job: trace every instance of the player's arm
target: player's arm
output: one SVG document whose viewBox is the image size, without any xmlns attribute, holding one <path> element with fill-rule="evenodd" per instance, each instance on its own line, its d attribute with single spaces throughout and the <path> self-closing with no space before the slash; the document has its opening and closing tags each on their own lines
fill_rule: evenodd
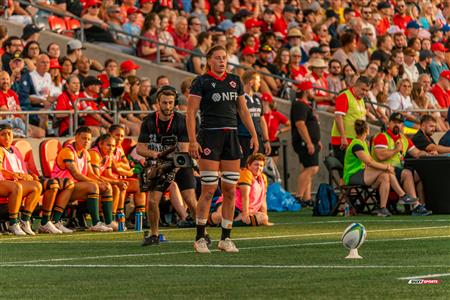
<svg viewBox="0 0 450 300">
<path fill-rule="evenodd" d="M 250 222 L 249 209 L 249 199 L 251 186 L 250 186 L 246 184 L 240 184 L 238 188 L 239 188 L 241 196 L 242 206 L 242 221 L 247 224 L 251 223 Z"/>
<path fill-rule="evenodd" d="M 262 134 L 263 141 L 264 145 L 265 153 L 267 155 L 269 155 L 271 151 L 271 145 L 270 145 L 268 129 L 267 123 L 264 117 L 262 115 L 260 118 L 260 123 Z"/>
<path fill-rule="evenodd" d="M 148 158 L 157 159 L 159 155 L 159 152 L 148 149 L 148 145 L 144 143 L 138 143 L 136 147 L 136 150 L 138 154 L 144 157 Z"/>
<path fill-rule="evenodd" d="M 134 174 L 132 170 L 127 163 L 127 165 L 119 162 L 113 162 L 112 165 L 112 171 L 122 176 L 132 177 Z M 127 166 L 128 166 L 128 168 L 124 168 Z"/>
<path fill-rule="evenodd" d="M 237 110 L 240 117 L 244 125 L 250 133 L 252 137 L 252 140 L 250 141 L 250 145 L 253 150 L 253 154 L 257 152 L 259 148 L 259 144 L 255 128 L 253 122 L 253 121 L 247 107 L 246 102 L 244 95 L 242 95 L 238 97 L 237 104 Z"/>
<path fill-rule="evenodd" d="M 431 143 L 424 149 L 428 152 L 433 152 L 435 151 L 441 154 L 450 153 L 450 147 L 448 147 Z"/>
<path fill-rule="evenodd" d="M 74 162 L 74 160 L 65 160 L 64 163 L 66 169 L 71 173 L 72 177 L 78 181 L 83 182 L 89 182 L 96 183 L 96 181 L 89 177 L 82 174 L 81 173 L 76 166 Z M 89 164 L 88 168 L 92 170 Z"/>
<path fill-rule="evenodd" d="M 188 102 L 186 116 L 186 125 L 189 142 L 192 143 L 197 142 L 196 137 L 196 116 L 200 106 L 201 97 L 196 95 L 195 95 L 190 94 L 188 98 Z"/>
<path fill-rule="evenodd" d="M 4 178 L 8 180 L 19 181 L 17 180 L 22 180 L 22 176 L 23 174 L 11 172 L 4 169 L 3 166 L 4 155 L 3 151 L 0 150 L 0 170 Z"/>
</svg>

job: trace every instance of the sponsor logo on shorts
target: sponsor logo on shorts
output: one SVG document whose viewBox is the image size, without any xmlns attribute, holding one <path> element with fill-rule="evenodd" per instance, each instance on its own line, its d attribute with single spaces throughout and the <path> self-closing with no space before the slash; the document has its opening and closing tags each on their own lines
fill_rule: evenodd
<svg viewBox="0 0 450 300">
<path fill-rule="evenodd" d="M 210 150 L 212 149 L 206 148 L 203 150 L 203 152 L 206 156 L 210 155 L 212 151 Z"/>
<path fill-rule="evenodd" d="M 237 85 L 235 81 L 230 81 L 230 83 L 229 83 L 232 88 L 236 88 L 236 84 Z"/>
</svg>

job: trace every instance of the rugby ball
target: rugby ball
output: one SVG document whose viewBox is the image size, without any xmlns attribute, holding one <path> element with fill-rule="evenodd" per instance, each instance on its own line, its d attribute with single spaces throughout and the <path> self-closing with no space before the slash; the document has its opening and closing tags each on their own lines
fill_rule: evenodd
<svg viewBox="0 0 450 300">
<path fill-rule="evenodd" d="M 366 237 L 366 231 L 365 227 L 361 224 L 357 223 L 353 223 L 347 227 L 344 232 L 341 240 L 345 248 L 350 249 L 358 249 L 363 243 Z"/>
</svg>

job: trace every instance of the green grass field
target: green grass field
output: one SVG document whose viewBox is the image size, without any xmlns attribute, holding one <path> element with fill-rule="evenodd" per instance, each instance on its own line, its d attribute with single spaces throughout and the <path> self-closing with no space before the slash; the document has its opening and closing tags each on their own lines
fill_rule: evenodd
<svg viewBox="0 0 450 300">
<path fill-rule="evenodd" d="M 98 234 L 85 232 L 61 236 L 40 235 L 35 237 L 18 238 L 10 236 L 0 236 L 0 299 L 29 298 L 54 299 L 138 299 L 173 298 L 192 299 L 205 298 L 218 299 L 366 299 L 450 299 L 450 216 L 434 216 L 423 218 L 404 216 L 381 218 L 369 216 L 345 217 L 311 217 L 311 209 L 298 213 L 272 213 L 271 220 L 277 224 L 272 227 L 246 228 L 234 228 L 233 237 L 240 250 L 240 254 L 226 254 L 215 251 L 210 255 L 198 255 L 193 252 L 192 243 L 195 229 L 167 229 L 162 231 L 169 241 L 159 246 L 141 247 L 142 234 L 133 232 Z M 344 260 L 347 253 L 340 241 L 341 233 L 350 223 L 355 221 L 364 224 L 368 232 L 367 240 L 359 250 L 362 260 Z M 405 277 L 419 276 L 438 273 L 439 284 L 429 285 L 410 285 Z M 218 238 L 221 232 L 218 228 L 209 228 L 212 238 Z"/>
</svg>

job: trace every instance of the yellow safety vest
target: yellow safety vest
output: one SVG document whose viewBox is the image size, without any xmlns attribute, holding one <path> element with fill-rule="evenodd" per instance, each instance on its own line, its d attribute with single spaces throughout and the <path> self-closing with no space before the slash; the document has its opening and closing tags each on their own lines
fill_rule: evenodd
<svg viewBox="0 0 450 300">
<path fill-rule="evenodd" d="M 347 96 L 348 102 L 348 109 L 346 113 L 343 117 L 344 129 L 346 138 L 352 139 L 356 137 L 356 133 L 354 127 L 355 121 L 359 119 L 364 120 L 366 119 L 366 112 L 364 100 L 362 99 L 357 100 L 349 89 L 342 92 Z M 337 127 L 336 121 L 334 121 L 331 133 L 332 137 L 341 137 Z"/>
</svg>

